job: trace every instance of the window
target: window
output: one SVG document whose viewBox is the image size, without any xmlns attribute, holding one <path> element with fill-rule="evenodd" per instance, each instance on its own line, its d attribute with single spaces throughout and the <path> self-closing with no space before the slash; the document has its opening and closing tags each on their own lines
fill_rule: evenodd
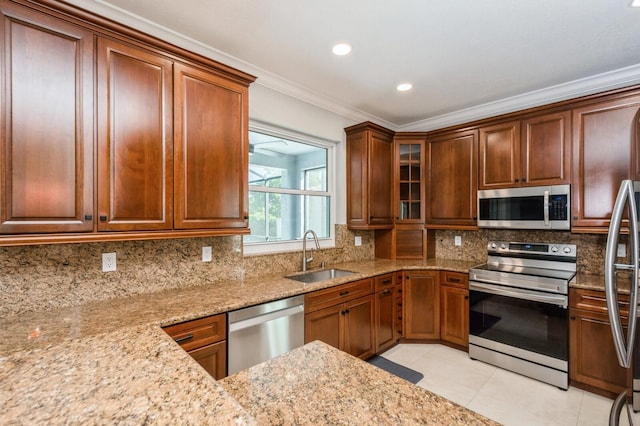
<svg viewBox="0 0 640 426">
<path fill-rule="evenodd" d="M 272 129 L 255 129 L 253 125 L 249 135 L 249 223 L 251 234 L 244 237 L 245 253 L 288 250 L 297 249 L 305 230 L 313 229 L 320 238 L 333 245 L 332 193 L 331 188 L 331 170 L 333 151 L 333 144 L 304 136 Z"/>
</svg>

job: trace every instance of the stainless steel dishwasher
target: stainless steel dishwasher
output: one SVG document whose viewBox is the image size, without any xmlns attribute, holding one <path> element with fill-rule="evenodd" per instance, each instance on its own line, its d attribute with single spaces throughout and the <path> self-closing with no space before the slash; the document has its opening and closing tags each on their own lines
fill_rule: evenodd
<svg viewBox="0 0 640 426">
<path fill-rule="evenodd" d="M 228 375 L 232 374 L 280 355 L 304 344 L 304 296 L 300 295 L 234 311 L 228 313 L 229 330 L 228 335 Z"/>
</svg>

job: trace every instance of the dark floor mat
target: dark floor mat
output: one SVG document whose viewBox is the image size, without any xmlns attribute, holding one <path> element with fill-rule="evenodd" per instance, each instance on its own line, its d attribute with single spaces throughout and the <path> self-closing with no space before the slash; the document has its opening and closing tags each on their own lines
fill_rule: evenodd
<svg viewBox="0 0 640 426">
<path fill-rule="evenodd" d="M 383 357 L 377 355 L 368 360 L 368 362 L 375 366 L 415 384 L 419 382 L 424 376 L 420 373 L 416 371 L 403 366 L 399 364 L 393 362 Z"/>
</svg>

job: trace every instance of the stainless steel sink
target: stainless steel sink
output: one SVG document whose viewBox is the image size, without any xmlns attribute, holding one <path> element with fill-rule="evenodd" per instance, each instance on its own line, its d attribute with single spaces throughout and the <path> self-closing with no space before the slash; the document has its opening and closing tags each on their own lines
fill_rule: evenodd
<svg viewBox="0 0 640 426">
<path fill-rule="evenodd" d="M 355 274 L 355 272 L 339 269 L 325 269 L 321 270 L 317 270 L 299 274 L 284 277 L 286 278 L 306 283 L 313 283 L 336 278 L 347 276 Z"/>
</svg>

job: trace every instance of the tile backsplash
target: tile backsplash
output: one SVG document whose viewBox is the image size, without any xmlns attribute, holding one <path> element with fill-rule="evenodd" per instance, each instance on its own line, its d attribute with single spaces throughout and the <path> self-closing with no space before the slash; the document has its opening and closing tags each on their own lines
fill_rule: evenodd
<svg viewBox="0 0 640 426">
<path fill-rule="evenodd" d="M 166 290 L 220 282 L 224 280 L 258 277 L 262 275 L 284 274 L 301 270 L 301 253 L 295 252 L 244 257 L 242 253 L 242 238 L 238 236 L 166 240 L 28 246 L 0 248 L 0 317 L 40 310 L 72 306 L 96 301 Z M 314 268 L 323 260 L 328 265 L 341 262 L 374 259 L 374 231 L 351 231 L 344 225 L 336 225 L 336 247 L 315 252 Z M 117 272 L 102 272 L 102 253 L 115 252 L 117 256 Z M 202 246 L 212 246 L 213 262 L 201 262 Z M 362 236 L 362 246 L 355 247 L 353 240 L 356 235 Z"/>
<path fill-rule="evenodd" d="M 168 240 L 48 245 L 0 248 L 0 317 L 41 310 L 79 305 L 96 301 L 219 282 L 230 279 L 254 278 L 264 275 L 285 274 L 301 270 L 301 252 L 291 252 L 243 257 L 241 236 L 222 237 Z M 470 260 L 480 263 L 486 261 L 486 244 L 491 240 L 572 243 L 578 245 L 578 270 L 583 273 L 602 274 L 606 235 L 572 234 L 568 232 L 483 230 L 469 231 L 439 230 L 436 234 L 436 257 L 445 259 Z M 374 259 L 375 239 L 373 231 L 351 231 L 344 225 L 336 225 L 336 247 L 315 252 L 314 269 L 323 261 L 329 266 L 335 263 Z M 118 271 L 105 273 L 101 269 L 102 255 L 106 252 L 116 252 Z M 213 262 L 201 262 L 202 246 L 212 246 Z M 354 246 L 354 236 L 362 236 L 362 246 Z M 454 246 L 454 236 L 461 236 L 462 246 Z"/>
<path fill-rule="evenodd" d="M 588 274 L 602 274 L 604 267 L 604 254 L 607 236 L 606 234 L 573 234 L 569 232 L 553 231 L 493 230 L 482 229 L 474 231 L 438 230 L 435 235 L 436 245 L 436 257 L 445 259 L 470 260 L 482 263 L 486 262 L 488 241 L 538 242 L 574 244 L 577 246 L 577 266 L 578 272 Z M 462 240 L 462 246 L 454 246 L 455 236 L 460 236 Z M 622 236 L 619 243 L 627 243 L 626 237 Z"/>
</svg>

